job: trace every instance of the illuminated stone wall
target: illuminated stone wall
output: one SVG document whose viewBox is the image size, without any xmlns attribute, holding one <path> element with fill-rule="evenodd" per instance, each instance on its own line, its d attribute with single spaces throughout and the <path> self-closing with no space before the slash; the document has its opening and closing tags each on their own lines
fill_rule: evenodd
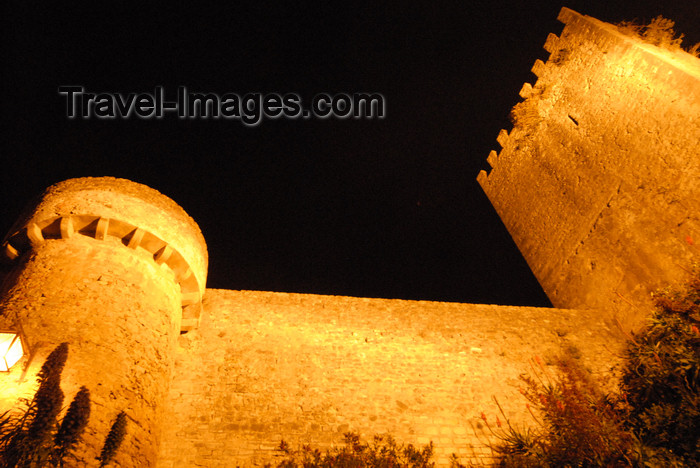
<svg viewBox="0 0 700 468">
<path fill-rule="evenodd" d="M 190 329 L 199 319 L 193 317 L 200 309 L 207 264 L 206 247 L 195 223 L 172 201 L 150 188 L 125 180 L 100 178 L 69 180 L 51 187 L 14 227 L 3 244 L 5 258 L 13 269 L 5 281 L 0 299 L 0 326 L 4 328 L 21 325 L 31 346 L 32 355 L 24 358 L 25 375 L 20 365 L 9 375 L 2 375 L 1 412 L 17 404 L 17 398 L 31 396 L 36 387 L 35 376 L 48 353 L 62 342 L 69 342 L 69 355 L 61 380 L 67 406 L 81 385 L 87 386 L 91 395 L 91 414 L 83 442 L 65 466 L 97 466 L 96 457 L 117 414 L 122 410 L 127 414 L 128 435 L 115 460 L 122 467 L 156 466 L 163 406 L 171 380 L 174 347 L 181 328 Z"/>
<path fill-rule="evenodd" d="M 481 172 L 478 179 L 554 306 L 572 308 L 599 308 L 616 314 L 623 323 L 632 323 L 650 303 L 650 291 L 685 279 L 697 258 L 700 231 L 700 60 L 684 52 L 672 53 L 618 32 L 616 27 L 563 8 L 558 19 L 566 24 L 559 38 L 551 33 L 544 46 L 551 54 L 546 64 L 538 60 L 532 70 L 538 78 L 534 86 L 526 83 L 520 94 L 526 100 L 514 109 L 515 125 L 511 132 L 502 131 L 497 139 L 503 150 L 490 154 L 491 173 Z"/>
<path fill-rule="evenodd" d="M 180 337 L 159 462 L 162 467 L 199 466 L 215 467 L 258 466 L 275 460 L 275 449 L 283 437 L 294 448 L 306 443 L 322 449 L 341 442 L 345 431 L 356 431 L 369 441 L 376 434 L 391 434 L 401 442 L 419 444 L 434 442 L 438 466 L 446 466 L 452 452 L 466 459 L 490 455 L 485 443 L 488 435 L 479 416 L 483 411 L 494 428 L 499 412 L 492 398 L 496 395 L 511 420 L 532 424 L 525 409 L 526 400 L 518 392 L 518 375 L 530 369 L 529 360 L 538 355 L 549 363 L 555 355 L 569 352 L 596 376 L 609 372 L 620 350 L 620 341 L 594 312 L 569 310 L 242 291 L 206 290 L 201 327 Z"/>
<path fill-rule="evenodd" d="M 446 466 L 451 452 L 467 459 L 489 459 L 481 413 L 494 425 L 499 412 L 492 397 L 497 396 L 511 422 L 530 422 L 517 389 L 519 373 L 527 371 L 534 355 L 550 363 L 557 354 L 570 353 L 595 375 L 610 375 L 623 345 L 608 320 L 613 313 L 624 322 L 647 310 L 650 289 L 683 279 L 697 253 L 700 193 L 700 83 L 697 59 L 671 54 L 617 33 L 614 27 L 563 8 L 559 18 L 567 25 L 559 38 L 551 34 L 545 46 L 552 56 L 534 67 L 537 83 L 522 87 L 523 102 L 514 109 L 516 126 L 497 138 L 503 149 L 487 158 L 493 169 L 477 178 L 557 309 L 408 301 L 258 292 L 207 290 L 202 303 L 207 271 L 206 245 L 196 224 L 173 202 L 152 189 L 131 182 L 108 178 L 71 180 L 53 187 L 18 220 L 1 247 L 11 266 L 0 297 L 0 327 L 22 323 L 35 353 L 0 379 L 0 412 L 31 392 L 36 371 L 49 351 L 62 340 L 70 342 L 70 356 L 64 375 L 64 390 L 70 400 L 80 384 L 90 387 L 94 404 L 86 441 L 71 466 L 90 466 L 116 414 L 123 409 L 129 417 L 129 434 L 117 458 L 120 466 L 154 466 L 169 467 L 192 466 L 223 467 L 260 465 L 274 460 L 282 437 L 294 447 L 307 443 L 323 449 L 342 442 L 344 432 L 355 431 L 366 437 L 389 433 L 402 443 L 435 444 L 438 466 Z"/>
</svg>

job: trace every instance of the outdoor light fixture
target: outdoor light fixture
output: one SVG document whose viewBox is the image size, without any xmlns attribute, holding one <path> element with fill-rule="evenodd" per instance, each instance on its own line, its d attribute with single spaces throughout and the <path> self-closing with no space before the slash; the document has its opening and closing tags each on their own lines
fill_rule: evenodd
<svg viewBox="0 0 700 468">
<path fill-rule="evenodd" d="M 23 356 L 24 352 L 19 333 L 11 331 L 7 332 L 0 332 L 0 371 L 7 372 Z"/>
</svg>

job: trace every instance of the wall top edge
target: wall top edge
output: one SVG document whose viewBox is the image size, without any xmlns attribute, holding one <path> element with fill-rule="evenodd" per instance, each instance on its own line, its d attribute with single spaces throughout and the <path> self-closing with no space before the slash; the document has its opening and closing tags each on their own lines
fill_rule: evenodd
<svg viewBox="0 0 700 468">
<path fill-rule="evenodd" d="M 533 306 L 523 306 L 502 304 L 474 303 L 422 300 L 379 298 L 373 298 L 354 296 L 326 295 L 320 294 L 268 291 L 248 290 L 235 290 L 211 288 L 206 288 L 204 300 L 215 299 L 219 300 L 235 296 L 244 296 L 249 298 L 263 300 L 276 299 L 275 305 L 284 302 L 295 303 L 318 300 L 344 302 L 382 303 L 403 304 L 414 306 L 418 305 L 473 308 L 521 309 L 526 310 L 543 310 L 549 313 L 559 311 L 578 313 L 593 313 L 595 309 L 573 309 Z"/>
<path fill-rule="evenodd" d="M 27 226 L 47 220 L 78 215 L 89 215 L 121 221 L 142 229 L 164 241 L 178 252 L 192 269 L 202 292 L 206 283 L 208 263 L 208 253 L 205 240 L 198 225 L 177 203 L 157 190 L 142 184 L 125 179 L 110 177 L 85 177 L 65 180 L 48 187 L 45 191 L 30 202 L 5 237 L 3 243 Z"/>
<path fill-rule="evenodd" d="M 622 33 L 616 25 L 602 21 L 590 16 L 579 13 L 566 7 L 562 7 L 557 18 L 557 20 L 563 23 L 568 27 L 580 23 L 585 23 L 594 28 L 599 32 L 608 34 L 635 47 L 644 54 L 661 60 L 670 66 L 700 81 L 700 59 L 681 49 L 675 50 L 668 49 L 645 42 L 640 38 Z"/>
</svg>

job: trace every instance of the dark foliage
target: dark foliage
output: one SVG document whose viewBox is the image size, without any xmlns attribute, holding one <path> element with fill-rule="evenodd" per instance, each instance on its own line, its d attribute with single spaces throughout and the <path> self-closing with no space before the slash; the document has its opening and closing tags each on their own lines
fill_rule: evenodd
<svg viewBox="0 0 700 468">
<path fill-rule="evenodd" d="M 126 414 L 122 411 L 117 416 L 114 423 L 113 423 L 107 436 L 99 457 L 100 467 L 106 466 L 113 458 L 121 444 L 126 434 L 126 429 L 127 425 Z"/>
<path fill-rule="evenodd" d="M 40 384 L 46 380 L 52 378 L 60 378 L 68 355 L 68 343 L 64 342 L 57 346 L 49 355 L 42 366 L 42 367 L 37 375 L 37 379 Z"/>
<path fill-rule="evenodd" d="M 284 459 L 278 464 L 278 468 L 294 468 L 298 467 L 309 468 L 359 468 L 363 467 L 378 468 L 425 468 L 434 467 L 434 463 L 430 461 L 433 454 L 433 447 L 432 442 L 422 448 L 417 448 L 410 444 L 406 445 L 400 445 L 391 437 L 375 436 L 373 443 L 362 442 L 358 434 L 350 432 L 345 434 L 345 447 L 328 450 L 324 453 L 317 449 L 312 449 L 308 446 L 304 446 L 299 450 L 291 450 L 288 444 L 282 440 L 279 449 L 284 455 Z"/>
<path fill-rule="evenodd" d="M 511 425 L 507 419 L 504 426 L 497 418 L 498 428 L 492 429 L 485 415 L 481 417 L 499 442 L 491 446 L 502 467 L 565 467 L 633 466 L 635 437 L 625 429 L 618 404 L 615 399 L 601 391 L 598 386 L 573 359 L 562 359 L 557 363 L 556 372 L 551 374 L 537 357 L 530 375 L 522 375 L 521 378 L 525 385 L 521 392 L 528 401 L 526 406 L 537 422 L 537 427 L 520 429 Z"/>
<path fill-rule="evenodd" d="M 560 360 L 554 375 L 536 358 L 531 375 L 520 376 L 526 386 L 521 391 L 528 401 L 527 407 L 538 424 L 534 429 L 513 428 L 506 419 L 507 428 L 491 430 L 498 442 L 491 447 L 500 458 L 500 465 L 506 467 L 583 467 L 616 466 L 653 467 L 659 466 L 690 467 L 700 466 L 700 275 L 684 291 L 659 295 L 657 307 L 647 328 L 631 337 L 622 374 L 619 395 L 607 395 L 573 359 Z"/>
<path fill-rule="evenodd" d="M 88 389 L 83 386 L 75 396 L 68 409 L 54 438 L 55 449 L 53 459 L 54 463 L 62 465 L 62 461 L 65 456 L 77 443 L 82 433 L 87 425 L 90 413 L 90 394 Z"/>
<path fill-rule="evenodd" d="M 61 374 L 68 355 L 68 343 L 62 343 L 50 353 L 37 376 L 39 387 L 32 400 L 28 402 L 26 408 L 18 414 L 14 413 L 6 413 L 2 423 L 0 443 L 0 460 L 2 466 L 13 467 L 23 467 L 44 466 L 49 463 L 53 446 L 52 435 L 56 429 L 58 416 L 63 403 L 64 395 L 60 387 Z"/>
<path fill-rule="evenodd" d="M 25 407 L 19 410 L 6 412 L 0 416 L 0 466 L 10 468 L 34 468 L 50 466 L 64 466 L 64 460 L 77 445 L 87 425 L 90 414 L 90 392 L 85 386 L 81 387 L 70 404 L 63 419 L 59 421 L 64 396 L 60 386 L 61 374 L 68 355 L 68 345 L 64 342 L 50 353 L 38 374 L 39 386 L 32 400 L 25 400 Z M 110 459 L 124 437 L 124 420 L 114 436 L 108 438 Z"/>
<path fill-rule="evenodd" d="M 700 466 L 700 278 L 696 278 L 685 291 L 663 294 L 657 300 L 657 309 L 647 329 L 633 337 L 628 346 L 627 357 L 628 365 L 622 378 L 621 389 L 630 407 L 628 418 L 629 427 L 639 436 L 645 450 L 645 457 L 665 463 L 680 463 L 689 466 Z"/>
</svg>

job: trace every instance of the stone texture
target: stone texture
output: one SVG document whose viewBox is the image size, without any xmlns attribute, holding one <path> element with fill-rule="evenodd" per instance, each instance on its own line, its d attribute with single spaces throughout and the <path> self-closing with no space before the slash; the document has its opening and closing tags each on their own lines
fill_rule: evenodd
<svg viewBox="0 0 700 468">
<path fill-rule="evenodd" d="M 572 351 L 589 371 L 600 376 L 609 374 L 620 350 L 621 341 L 594 312 L 583 311 L 243 291 L 207 290 L 201 327 L 179 338 L 173 382 L 167 407 L 168 414 L 158 466 L 258 466 L 275 460 L 275 450 L 282 437 L 294 447 L 307 443 L 323 449 L 342 442 L 344 432 L 357 431 L 370 440 L 374 434 L 391 434 L 400 442 L 418 444 L 434 442 L 438 466 L 446 466 L 452 452 L 468 459 L 489 457 L 487 431 L 479 417 L 483 411 L 494 426 L 499 413 L 492 397 L 497 397 L 512 422 L 533 423 L 525 417 L 525 400 L 518 392 L 518 374 L 529 370 L 529 360 L 538 355 L 551 363 L 556 355 Z"/>
<path fill-rule="evenodd" d="M 684 52 L 669 52 L 618 32 L 613 26 L 563 8 L 559 18 L 566 25 L 560 36 L 550 35 L 544 47 L 551 53 L 547 63 L 538 61 L 532 69 L 538 78 L 534 86 L 526 85 L 520 95 L 527 98 L 514 109 L 516 119 L 513 131 L 499 134 L 500 154 L 489 156 L 490 173 L 481 172 L 478 179 L 554 306 L 569 308 L 600 308 L 627 325 L 634 323 L 650 308 L 650 291 L 685 280 L 697 255 L 700 225 L 700 60 Z"/>
<path fill-rule="evenodd" d="M 614 27 L 563 8 L 559 18 L 567 25 L 560 36 L 550 35 L 545 45 L 551 56 L 533 67 L 538 82 L 523 86 L 514 129 L 496 138 L 503 149 L 488 156 L 492 171 L 477 178 L 557 309 L 407 301 L 244 291 L 206 290 L 200 328 L 197 314 L 187 316 L 189 333 L 178 336 L 181 320 L 205 290 L 207 253 L 199 228 L 179 206 L 156 191 L 135 183 L 111 178 L 69 180 L 52 187 L 27 209 L 3 243 L 4 253 L 16 263 L 4 274 L 0 308 L 0 328 L 21 322 L 34 352 L 0 380 L 0 413 L 33 392 L 37 370 L 52 347 L 66 340 L 71 346 L 62 387 L 70 400 L 81 384 L 91 388 L 94 406 L 85 442 L 67 466 L 95 466 L 94 458 L 118 410 L 129 415 L 128 435 L 115 466 L 206 467 L 258 466 L 276 460 L 276 448 L 282 438 L 294 446 L 308 443 L 323 449 L 342 442 L 344 432 L 355 431 L 366 437 L 388 433 L 404 444 L 434 443 L 437 465 L 445 467 L 452 452 L 466 460 L 489 461 L 489 432 L 480 415 L 493 426 L 499 413 L 494 396 L 512 423 L 531 424 L 518 391 L 518 375 L 528 370 L 535 355 L 551 365 L 558 354 L 571 353 L 594 376 L 614 377 L 623 342 L 609 318 L 628 324 L 648 310 L 651 289 L 683 280 L 697 251 L 700 193 L 700 64 L 694 57 L 670 54 L 620 34 Z M 165 261 L 165 243 L 183 258 L 174 263 Z M 188 289 L 195 277 L 195 299 Z"/>
<path fill-rule="evenodd" d="M 39 197 L 28 205 L 24 213 L 14 225 L 8 237 L 28 225 L 66 215 L 93 215 L 125 222 L 149 232 L 164 240 L 183 256 L 197 278 L 201 293 L 205 290 L 208 262 L 208 255 L 204 239 L 198 226 L 180 206 L 170 199 L 150 187 L 127 180 L 110 177 L 69 179 L 51 186 Z"/>
<path fill-rule="evenodd" d="M 128 435 L 117 456 L 118 466 L 155 466 L 159 444 L 163 403 L 170 385 L 173 360 L 171 354 L 182 323 L 183 307 L 199 306 L 206 279 L 207 251 L 199 228 L 179 206 L 153 189 L 130 181 L 111 178 L 71 179 L 53 186 L 32 203 L 4 240 L 3 251 L 12 265 L 10 272 L 4 277 L 0 299 L 0 327 L 9 328 L 21 324 L 33 354 L 24 359 L 24 374 L 5 379 L 0 402 L 4 410 L 17 403 L 18 398 L 31 396 L 36 387 L 35 376 L 48 353 L 61 342 L 69 342 L 69 358 L 63 373 L 62 386 L 68 402 L 83 384 L 91 391 L 92 412 L 84 440 L 67 466 L 96 466 L 96 458 L 117 412 L 124 411 L 128 419 Z M 180 286 L 194 287 L 194 291 L 184 291 Z"/>
<path fill-rule="evenodd" d="M 20 321 L 31 344 L 34 355 L 24 381 L 18 387 L 12 378 L 2 396 L 4 410 L 16 403 L 16 396 L 29 396 L 35 389 L 35 375 L 50 351 L 61 342 L 69 342 L 69 356 L 62 378 L 62 387 L 68 404 L 82 384 L 91 391 L 92 410 L 86 434 L 72 466 L 93 466 L 111 424 L 119 411 L 125 411 L 128 417 L 128 436 L 118 454 L 119 466 L 130 467 L 154 466 L 157 454 L 162 406 L 171 380 L 172 362 L 171 351 L 179 331 L 175 319 L 180 306 L 179 292 L 174 286 L 172 274 L 157 267 L 148 256 L 142 256 L 117 242 L 99 241 L 83 236 L 76 236 L 69 240 L 48 240 L 36 247 L 20 266 L 16 283 L 4 296 L 0 305 L 4 324 Z"/>
</svg>

